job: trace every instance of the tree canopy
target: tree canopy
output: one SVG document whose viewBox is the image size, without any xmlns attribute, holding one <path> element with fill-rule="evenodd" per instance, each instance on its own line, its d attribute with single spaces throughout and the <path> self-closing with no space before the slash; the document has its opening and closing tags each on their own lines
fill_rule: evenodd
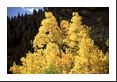
<svg viewBox="0 0 117 82">
<path fill-rule="evenodd" d="M 94 40 L 90 37 L 90 32 L 91 28 L 88 26 L 82 23 L 82 18 L 79 14 L 78 12 L 73 12 L 72 17 L 70 22 L 66 20 L 62 20 L 62 18 L 59 25 L 58 22 L 55 16 L 50 12 L 45 12 L 45 18 L 41 21 L 41 25 L 38 30 L 38 32 L 35 37 L 32 44 L 34 49 L 34 52 L 29 51 L 26 55 L 26 57 L 22 57 L 21 60 L 21 64 L 23 65 L 18 65 L 14 62 L 12 67 L 10 67 L 10 71 L 14 72 L 12 73 L 25 74 L 29 74 L 27 73 L 36 74 L 40 73 L 55 74 L 62 73 L 69 74 L 73 73 L 74 74 L 84 74 L 88 73 L 91 74 L 95 73 L 104 74 L 109 73 L 109 52 L 103 53 L 102 50 L 100 50 L 98 46 L 94 44 Z"/>
</svg>

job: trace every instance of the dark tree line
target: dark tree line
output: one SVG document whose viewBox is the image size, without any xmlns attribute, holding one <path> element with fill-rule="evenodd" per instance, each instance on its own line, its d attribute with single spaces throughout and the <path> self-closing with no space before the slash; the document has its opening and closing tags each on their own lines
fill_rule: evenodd
<svg viewBox="0 0 117 82">
<path fill-rule="evenodd" d="M 103 51 L 104 52 L 105 52 L 109 49 L 108 48 L 105 43 L 106 40 L 109 39 L 109 8 L 107 7 L 101 7 L 103 8 L 97 7 L 99 8 L 93 7 L 78 7 L 80 8 L 72 7 L 46 7 L 45 6 L 44 11 L 40 10 L 38 12 L 35 10 L 34 9 L 32 14 L 28 14 L 26 13 L 25 15 L 21 14 L 23 15 L 17 14 L 19 15 L 9 18 L 11 17 L 7 16 L 7 73 L 12 73 L 8 71 L 10 70 L 9 69 L 13 64 L 13 62 L 17 62 L 15 63 L 21 65 L 20 58 L 27 55 L 25 54 L 29 51 L 33 52 L 32 42 L 34 38 L 34 37 L 38 32 L 38 30 L 40 26 L 41 21 L 44 19 L 44 15 L 45 11 L 51 11 L 57 19 L 58 22 L 60 22 L 60 19 L 65 19 L 70 20 L 72 16 L 72 12 L 79 12 L 79 13 L 83 18 L 83 23 L 87 25 L 92 27 L 91 32 L 91 38 L 93 38 L 95 42 L 95 44 L 99 46 Z"/>
</svg>

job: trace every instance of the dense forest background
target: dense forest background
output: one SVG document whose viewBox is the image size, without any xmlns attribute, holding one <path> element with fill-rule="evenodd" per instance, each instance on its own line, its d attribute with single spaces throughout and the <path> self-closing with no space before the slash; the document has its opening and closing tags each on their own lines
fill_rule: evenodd
<svg viewBox="0 0 117 82">
<path fill-rule="evenodd" d="M 83 24 L 87 24 L 86 25 L 91 27 L 91 31 L 90 35 L 93 40 L 95 41 L 95 45 L 98 45 L 100 49 L 102 49 L 104 53 L 109 50 L 108 45 L 107 47 L 106 42 L 109 38 L 109 8 L 107 7 L 72 7 L 46 7 L 45 6 L 44 11 L 40 10 L 37 11 L 35 10 L 34 9 L 32 14 L 27 14 L 27 13 L 24 15 L 19 14 L 16 16 L 9 18 L 11 17 L 7 16 L 7 73 L 10 74 L 9 69 L 13 64 L 13 62 L 17 62 L 15 63 L 21 65 L 21 63 L 20 58 L 24 56 L 25 57 L 27 52 L 29 51 L 33 52 L 34 51 L 32 46 L 32 42 L 34 38 L 34 37 L 38 32 L 38 30 L 40 26 L 41 21 L 43 20 L 45 16 L 44 15 L 45 11 L 51 11 L 57 19 L 58 23 L 62 19 L 70 20 L 72 15 L 72 12 L 79 12 L 79 15 L 83 17 Z"/>
</svg>

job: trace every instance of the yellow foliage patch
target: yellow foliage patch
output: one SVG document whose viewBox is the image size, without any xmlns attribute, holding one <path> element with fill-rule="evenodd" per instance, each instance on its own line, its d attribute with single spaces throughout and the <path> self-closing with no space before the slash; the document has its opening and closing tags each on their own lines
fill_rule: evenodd
<svg viewBox="0 0 117 82">
<path fill-rule="evenodd" d="M 109 53 L 108 51 L 105 55 L 102 51 L 103 50 L 99 50 L 98 46 L 96 46 L 94 45 L 94 41 L 91 39 L 89 34 L 90 32 L 90 27 L 86 26 L 87 25 L 82 25 L 82 18 L 77 12 L 73 12 L 73 16 L 72 17 L 71 22 L 69 22 L 66 20 L 62 20 L 59 27 L 56 19 L 51 12 L 45 12 L 45 19 L 42 20 L 41 25 L 39 29 L 39 33 L 35 36 L 35 38 L 33 42 L 33 46 L 35 50 L 33 53 L 30 52 L 26 54 L 26 57 L 23 57 L 21 58 L 22 64 L 21 66 L 17 65 L 14 62 L 13 65 L 10 69 L 13 73 L 24 74 L 32 74 L 51 73 L 58 73 L 71 74 L 69 73 L 78 74 L 104 74 L 109 73 Z"/>
</svg>

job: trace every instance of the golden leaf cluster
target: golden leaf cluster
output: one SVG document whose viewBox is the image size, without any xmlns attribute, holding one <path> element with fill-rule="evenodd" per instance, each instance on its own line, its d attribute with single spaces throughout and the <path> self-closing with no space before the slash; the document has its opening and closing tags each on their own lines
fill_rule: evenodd
<svg viewBox="0 0 117 82">
<path fill-rule="evenodd" d="M 29 52 L 25 55 L 27 56 L 21 58 L 22 64 L 21 66 L 14 63 L 13 62 L 13 66 L 9 69 L 14 73 L 19 74 L 41 74 L 45 73 L 54 74 L 60 73 L 67 74 L 72 74 L 70 73 L 77 74 L 104 74 L 109 73 L 109 52 L 106 52 L 106 54 L 103 53 L 102 50 L 99 49 L 98 46 L 94 45 L 94 41 L 91 39 L 89 34 L 90 32 L 90 27 L 86 26 L 87 25 L 82 25 L 82 18 L 83 17 L 79 16 L 78 12 L 73 12 L 71 22 L 69 22 L 66 20 L 61 20 L 60 27 L 59 26 L 56 19 L 51 12 L 45 12 L 45 19 L 42 20 L 40 28 L 38 33 L 35 37 L 33 42 L 33 46 L 35 50 L 33 53 Z"/>
</svg>

